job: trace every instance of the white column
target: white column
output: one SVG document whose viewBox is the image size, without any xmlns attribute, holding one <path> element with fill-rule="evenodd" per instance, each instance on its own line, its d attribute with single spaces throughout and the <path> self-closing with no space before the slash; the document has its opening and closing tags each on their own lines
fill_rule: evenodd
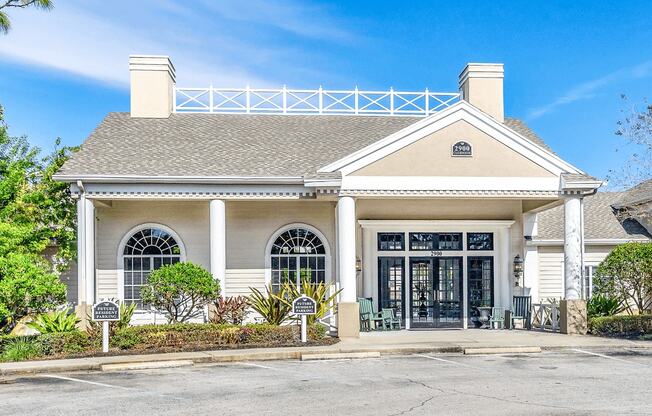
<svg viewBox="0 0 652 416">
<path fill-rule="evenodd" d="M 77 257 L 78 301 L 78 306 L 86 303 L 85 258 L 84 254 L 85 252 L 85 244 L 84 240 L 85 234 L 84 230 L 85 224 L 84 217 L 85 219 L 85 198 L 82 193 L 77 200 Z"/>
<path fill-rule="evenodd" d="M 210 236 L 209 240 L 210 250 L 210 271 L 214 278 L 219 281 L 221 289 L 221 293 L 223 297 L 227 297 L 226 288 L 226 217 L 225 202 L 222 200 L 211 200 L 209 204 L 209 232 Z"/>
<path fill-rule="evenodd" d="M 524 260 L 523 288 L 530 288 L 530 294 L 533 303 L 539 302 L 539 277 L 538 246 L 528 245 L 530 240 L 538 235 L 538 215 L 535 213 L 523 213 L 523 237 L 531 237 L 525 240 L 524 255 Z"/>
<path fill-rule="evenodd" d="M 564 203 L 564 269 L 565 299 L 570 300 L 581 299 L 582 259 L 582 242 L 583 238 L 582 215 L 582 207 L 581 196 L 572 195 L 565 198 Z"/>
<path fill-rule="evenodd" d="M 92 201 L 90 200 L 82 193 L 77 202 L 77 245 L 78 253 L 77 257 L 78 267 L 78 300 L 79 304 L 85 303 L 91 306 L 95 301 L 95 263 L 94 259 L 95 251 L 95 241 L 94 237 L 95 219 L 95 208 Z"/>
<path fill-rule="evenodd" d="M 540 301 L 539 294 L 539 271 L 538 250 L 538 246 L 526 245 L 524 255 L 524 279 L 523 286 L 530 289 L 530 295 L 534 304 Z"/>
<path fill-rule="evenodd" d="M 505 227 L 500 229 L 498 233 L 499 239 L 499 256 L 501 267 L 501 271 L 499 277 L 501 306 L 507 309 L 511 309 L 512 305 L 511 293 L 511 289 L 514 283 L 514 279 L 512 271 L 512 262 L 510 246 L 510 228 Z"/>
<path fill-rule="evenodd" d="M 357 295 L 356 270 L 355 266 L 356 258 L 356 251 L 355 208 L 355 201 L 353 197 L 343 196 L 338 199 L 337 209 L 338 231 L 337 235 L 338 241 L 338 264 L 340 285 L 342 289 L 341 296 L 341 302 L 357 302 Z"/>
<path fill-rule="evenodd" d="M 375 247 L 374 242 L 374 231 L 367 228 L 362 228 L 362 262 L 363 266 L 362 275 L 363 288 L 362 292 L 362 296 L 367 297 L 373 297 L 375 305 L 379 303 L 376 295 L 377 290 L 373 290 L 375 286 L 373 276 L 374 267 L 373 266 L 373 248 Z"/>
</svg>

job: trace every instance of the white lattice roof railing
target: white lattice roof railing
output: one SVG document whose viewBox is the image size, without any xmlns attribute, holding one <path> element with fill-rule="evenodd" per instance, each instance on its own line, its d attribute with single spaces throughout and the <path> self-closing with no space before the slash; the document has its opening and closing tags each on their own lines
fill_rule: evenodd
<svg viewBox="0 0 652 416">
<path fill-rule="evenodd" d="M 388 115 L 427 116 L 450 106 L 460 99 L 460 93 L 431 92 L 427 90 L 419 92 L 387 91 L 335 90 L 327 90 L 320 88 L 316 90 L 283 89 L 260 89 L 244 88 L 240 89 L 222 88 L 174 88 L 175 113 L 266 114 L 293 114 L 364 115 Z"/>
</svg>

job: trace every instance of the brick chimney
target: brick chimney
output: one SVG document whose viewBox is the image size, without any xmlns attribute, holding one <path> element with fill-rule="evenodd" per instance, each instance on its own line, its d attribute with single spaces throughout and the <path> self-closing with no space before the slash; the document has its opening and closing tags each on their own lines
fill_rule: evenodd
<svg viewBox="0 0 652 416">
<path fill-rule="evenodd" d="M 477 63 L 468 63 L 459 76 L 459 88 L 463 99 L 500 122 L 504 122 L 504 106 L 503 85 L 504 71 L 503 64 Z"/>
<path fill-rule="evenodd" d="M 131 55 L 129 59 L 131 106 L 131 117 L 150 118 L 168 118 L 173 111 L 174 105 L 175 69 L 168 56 L 136 55 Z"/>
</svg>

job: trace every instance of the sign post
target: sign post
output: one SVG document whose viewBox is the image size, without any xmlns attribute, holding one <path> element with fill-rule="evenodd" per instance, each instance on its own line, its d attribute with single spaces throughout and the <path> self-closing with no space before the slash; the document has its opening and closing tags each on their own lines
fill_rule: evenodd
<svg viewBox="0 0 652 416">
<path fill-rule="evenodd" d="M 316 301 L 309 297 L 304 294 L 294 300 L 292 306 L 292 312 L 296 315 L 300 315 L 301 319 L 301 342 L 306 344 L 307 340 L 307 315 L 312 315 L 316 314 Z"/>
<path fill-rule="evenodd" d="M 102 351 L 106 354 L 109 350 L 109 321 L 118 321 L 120 318 L 120 309 L 117 303 L 110 301 L 102 301 L 92 306 L 92 321 L 102 321 L 102 335 L 103 333 Z"/>
</svg>

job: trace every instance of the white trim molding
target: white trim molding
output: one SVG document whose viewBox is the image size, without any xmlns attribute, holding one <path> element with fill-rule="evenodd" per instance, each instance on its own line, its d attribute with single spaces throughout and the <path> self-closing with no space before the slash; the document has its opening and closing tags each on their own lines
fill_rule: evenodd
<svg viewBox="0 0 652 416">
<path fill-rule="evenodd" d="M 184 199 L 203 200 L 222 199 L 226 200 L 233 199 L 289 199 L 312 198 L 316 195 L 315 190 L 301 185 L 224 185 L 192 184 L 153 184 L 131 183 L 120 184 L 114 183 L 92 183 L 84 182 L 87 197 L 93 199 Z M 71 192 L 76 195 L 80 190 L 76 184 L 71 184 Z"/>
<path fill-rule="evenodd" d="M 616 238 L 612 239 L 606 238 L 600 239 L 584 239 L 584 245 L 608 246 L 613 245 L 618 245 L 627 243 L 632 242 L 649 242 L 650 240 L 646 238 L 634 238 L 628 239 Z M 562 239 L 534 239 L 526 242 L 526 246 L 563 246 L 564 240 Z"/>
<path fill-rule="evenodd" d="M 342 181 L 342 192 L 357 190 L 380 190 L 413 191 L 443 191 L 447 192 L 454 191 L 501 191 L 508 192 L 533 191 L 554 192 L 558 197 L 559 183 L 559 177 L 456 177 L 444 176 L 440 177 L 426 176 L 345 176 Z"/>
<path fill-rule="evenodd" d="M 378 229 L 393 231 L 407 228 L 428 229 L 435 227 L 439 230 L 444 231 L 449 231 L 456 230 L 463 227 L 476 227 L 478 231 L 482 231 L 499 228 L 509 228 L 516 222 L 513 220 L 358 220 L 358 224 L 363 228 Z"/>
</svg>

